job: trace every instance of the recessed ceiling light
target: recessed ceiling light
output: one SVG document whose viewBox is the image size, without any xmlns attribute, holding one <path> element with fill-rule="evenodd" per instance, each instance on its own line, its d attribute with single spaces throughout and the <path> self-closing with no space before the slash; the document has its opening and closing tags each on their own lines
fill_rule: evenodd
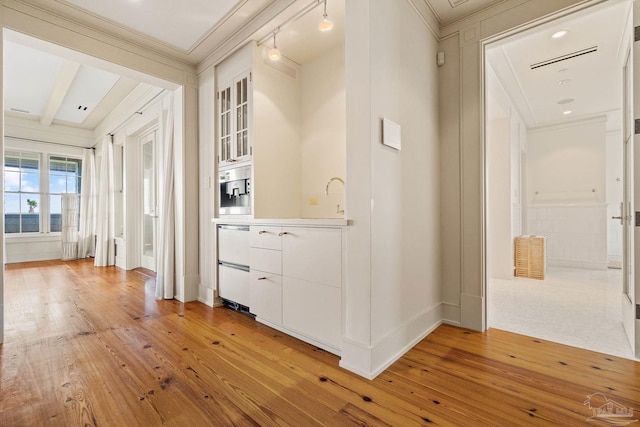
<svg viewBox="0 0 640 427">
<path fill-rule="evenodd" d="M 558 85 L 563 85 L 567 84 L 572 81 L 569 79 L 564 79 L 559 81 L 558 80 Z"/>
<path fill-rule="evenodd" d="M 564 115 L 569 115 L 573 113 L 573 111 L 571 110 L 567 110 L 562 113 Z"/>
<path fill-rule="evenodd" d="M 567 30 L 561 30 L 554 33 L 553 33 L 551 37 L 555 39 L 561 38 L 565 36 L 568 32 Z"/>
<path fill-rule="evenodd" d="M 566 98 L 568 99 L 564 99 L 557 102 L 558 104 L 563 105 L 571 103 L 575 101 L 575 99 L 571 98 Z"/>
</svg>

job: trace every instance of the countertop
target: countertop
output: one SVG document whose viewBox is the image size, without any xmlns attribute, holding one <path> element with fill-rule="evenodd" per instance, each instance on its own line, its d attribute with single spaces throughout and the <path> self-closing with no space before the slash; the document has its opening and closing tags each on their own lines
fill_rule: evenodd
<svg viewBox="0 0 640 427">
<path fill-rule="evenodd" d="M 251 218 L 233 217 L 224 217 L 222 218 L 212 218 L 211 222 L 215 224 L 246 225 L 264 225 L 287 226 L 299 226 L 322 227 L 345 227 L 350 225 L 350 220 L 340 218 L 334 219 L 317 219 L 295 218 L 290 218 L 274 219 L 270 218 L 266 219 Z"/>
</svg>

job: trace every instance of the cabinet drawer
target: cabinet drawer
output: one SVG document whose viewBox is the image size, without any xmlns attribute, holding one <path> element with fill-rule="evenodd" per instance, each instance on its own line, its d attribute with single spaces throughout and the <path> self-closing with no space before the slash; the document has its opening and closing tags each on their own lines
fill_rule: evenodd
<svg viewBox="0 0 640 427">
<path fill-rule="evenodd" d="M 282 250 L 282 238 L 280 234 L 282 231 L 282 227 L 254 226 L 250 226 L 250 247 L 277 250 Z"/>
<path fill-rule="evenodd" d="M 218 225 L 218 260 L 241 265 L 249 265 L 249 227 L 245 226 L 225 225 Z"/>
<path fill-rule="evenodd" d="M 250 302 L 251 312 L 259 318 L 279 325 L 282 324 L 282 276 L 261 272 L 262 271 L 251 270 L 250 289 Z"/>
<path fill-rule="evenodd" d="M 281 275 L 282 273 L 282 252 L 277 250 L 257 248 L 252 247 L 250 250 L 250 265 L 251 269 L 259 270 L 265 272 Z"/>
<path fill-rule="evenodd" d="M 219 277 L 218 290 L 220 297 L 227 299 L 246 306 L 250 306 L 250 284 L 250 272 L 223 265 L 219 265 L 218 268 Z"/>
</svg>

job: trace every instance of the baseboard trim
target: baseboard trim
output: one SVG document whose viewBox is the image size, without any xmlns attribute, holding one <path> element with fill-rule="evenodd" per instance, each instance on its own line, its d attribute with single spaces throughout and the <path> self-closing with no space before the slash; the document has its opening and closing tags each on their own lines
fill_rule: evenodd
<svg viewBox="0 0 640 427">
<path fill-rule="evenodd" d="M 368 379 L 373 379 L 399 359 L 414 346 L 442 324 L 442 303 L 424 311 L 403 324 L 371 346 L 356 342 L 343 337 L 342 344 L 342 358 L 340 362 L 341 367 Z"/>
<path fill-rule="evenodd" d="M 460 317 L 460 323 L 463 327 L 478 331 L 484 331 L 485 329 L 484 302 L 485 304 L 484 298 L 480 296 L 465 294 L 461 294 Z"/>
</svg>

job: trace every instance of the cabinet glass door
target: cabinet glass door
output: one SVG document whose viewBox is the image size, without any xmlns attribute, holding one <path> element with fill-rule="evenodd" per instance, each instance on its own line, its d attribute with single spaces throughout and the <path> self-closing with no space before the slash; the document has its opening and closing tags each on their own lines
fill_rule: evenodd
<svg viewBox="0 0 640 427">
<path fill-rule="evenodd" d="M 246 76 L 235 82 L 236 90 L 236 138 L 236 158 L 240 158 L 249 155 L 248 132 L 248 77 Z"/>
<path fill-rule="evenodd" d="M 231 145 L 232 132 L 231 125 L 231 117 L 232 111 L 231 107 L 232 103 L 231 96 L 231 87 L 227 87 L 219 92 L 218 99 L 219 97 L 219 132 L 220 162 L 228 162 L 233 158 L 231 150 L 232 146 Z"/>
</svg>

